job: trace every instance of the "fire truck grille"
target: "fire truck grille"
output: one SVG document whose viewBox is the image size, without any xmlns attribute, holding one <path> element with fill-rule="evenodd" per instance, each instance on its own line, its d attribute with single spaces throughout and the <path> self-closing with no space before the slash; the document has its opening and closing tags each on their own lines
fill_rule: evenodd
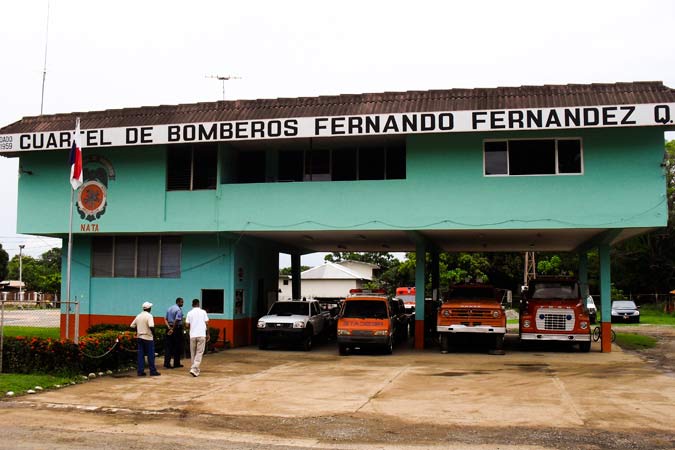
<svg viewBox="0 0 675 450">
<path fill-rule="evenodd" d="M 452 309 L 452 316 L 459 318 L 492 318 L 492 311 L 487 309 L 475 309 L 464 308 L 460 309 Z"/>
<path fill-rule="evenodd" d="M 537 329 L 543 330 L 560 331 L 571 331 L 574 329 L 575 321 L 575 316 L 573 310 L 559 310 L 542 308 L 537 311 L 536 322 Z"/>
</svg>

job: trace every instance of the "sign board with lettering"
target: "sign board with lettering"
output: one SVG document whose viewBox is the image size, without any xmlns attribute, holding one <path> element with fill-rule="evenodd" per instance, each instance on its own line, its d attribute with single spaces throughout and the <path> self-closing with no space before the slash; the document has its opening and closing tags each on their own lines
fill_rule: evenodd
<svg viewBox="0 0 675 450">
<path fill-rule="evenodd" d="M 673 126 L 675 119 L 675 103 L 661 104 L 646 104 L 488 110 L 433 112 L 418 112 L 345 116 L 311 117 L 176 124 L 90 129 L 81 130 L 80 144 L 86 148 L 236 141 L 269 139 L 388 135 L 430 133 L 481 132 L 524 130 L 551 130 L 589 128 L 658 126 Z M 68 149 L 71 144 L 72 130 L 47 132 L 0 135 L 0 154 L 17 152 Z"/>
</svg>

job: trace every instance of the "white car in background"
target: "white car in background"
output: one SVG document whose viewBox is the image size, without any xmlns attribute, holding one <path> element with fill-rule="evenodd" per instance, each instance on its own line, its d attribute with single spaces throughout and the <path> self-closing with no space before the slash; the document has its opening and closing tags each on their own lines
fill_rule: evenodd
<svg viewBox="0 0 675 450">
<path fill-rule="evenodd" d="M 589 312 L 589 319 L 591 324 L 595 324 L 597 321 L 597 308 L 591 295 L 587 295 L 586 305 Z"/>
</svg>

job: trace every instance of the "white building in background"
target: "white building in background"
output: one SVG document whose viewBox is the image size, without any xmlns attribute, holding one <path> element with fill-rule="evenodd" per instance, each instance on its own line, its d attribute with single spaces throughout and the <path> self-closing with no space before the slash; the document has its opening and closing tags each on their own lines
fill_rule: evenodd
<svg viewBox="0 0 675 450">
<path fill-rule="evenodd" d="M 327 262 L 322 265 L 311 268 L 301 273 L 301 295 L 305 298 L 320 298 L 333 299 L 346 297 L 351 289 L 362 288 L 364 284 L 372 280 L 374 272 L 379 266 L 368 263 L 356 261 L 342 261 L 337 263 Z M 279 300 L 291 300 L 292 284 L 291 275 L 279 275 Z"/>
</svg>

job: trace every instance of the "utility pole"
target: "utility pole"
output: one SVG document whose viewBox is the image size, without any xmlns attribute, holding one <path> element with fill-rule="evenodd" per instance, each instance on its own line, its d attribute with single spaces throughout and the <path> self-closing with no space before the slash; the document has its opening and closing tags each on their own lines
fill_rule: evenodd
<svg viewBox="0 0 675 450">
<path fill-rule="evenodd" d="M 525 261 L 524 282 L 524 286 L 528 285 L 529 281 L 536 278 L 536 271 L 535 252 L 525 252 Z"/>
<path fill-rule="evenodd" d="M 225 100 L 225 81 L 239 79 L 241 79 L 241 77 L 235 76 L 226 76 L 214 75 L 206 76 L 206 78 L 221 80 L 222 84 L 222 92 L 223 100 Z"/>
</svg>

